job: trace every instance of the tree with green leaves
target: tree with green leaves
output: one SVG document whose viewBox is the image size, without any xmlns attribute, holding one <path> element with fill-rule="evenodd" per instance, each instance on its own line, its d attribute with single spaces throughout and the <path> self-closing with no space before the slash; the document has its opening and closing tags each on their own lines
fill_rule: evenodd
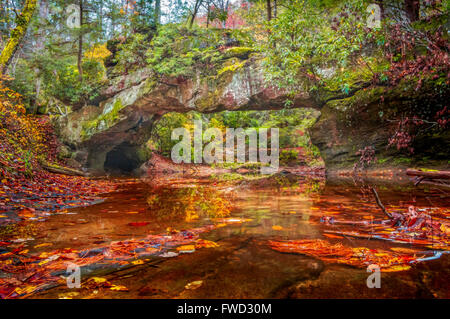
<svg viewBox="0 0 450 319">
<path fill-rule="evenodd" d="M 270 31 L 266 41 L 262 41 L 261 50 L 264 54 L 267 80 L 280 87 L 290 90 L 293 94 L 300 90 L 314 91 L 320 88 L 335 91 L 340 91 L 344 94 L 348 94 L 354 86 L 358 86 L 362 82 L 371 80 L 378 60 L 373 56 L 365 56 L 361 54 L 363 48 L 373 43 L 379 35 L 375 30 L 368 29 L 365 24 L 366 16 L 366 2 L 361 0 L 354 0 L 325 6 L 319 1 L 290 0 L 283 3 L 283 10 L 279 11 L 277 18 L 272 18 L 267 24 Z M 361 56 L 359 61 L 353 60 L 356 55 Z"/>
</svg>

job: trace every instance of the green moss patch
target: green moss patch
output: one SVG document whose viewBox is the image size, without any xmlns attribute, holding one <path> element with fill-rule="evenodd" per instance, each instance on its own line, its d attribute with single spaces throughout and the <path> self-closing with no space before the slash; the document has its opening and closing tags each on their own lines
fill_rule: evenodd
<svg viewBox="0 0 450 319">
<path fill-rule="evenodd" d="M 81 135 L 81 139 L 85 139 L 91 136 L 101 129 L 98 127 L 103 123 L 104 127 L 109 127 L 113 125 L 119 118 L 119 111 L 124 107 L 120 99 L 117 99 L 114 103 L 112 110 L 105 114 L 102 114 L 94 120 L 84 123 L 82 128 Z"/>
</svg>

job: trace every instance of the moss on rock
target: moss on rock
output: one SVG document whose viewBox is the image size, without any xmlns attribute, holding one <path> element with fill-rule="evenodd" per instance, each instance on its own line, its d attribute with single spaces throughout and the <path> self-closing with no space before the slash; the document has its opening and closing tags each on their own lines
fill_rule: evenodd
<svg viewBox="0 0 450 319">
<path fill-rule="evenodd" d="M 255 52 L 256 51 L 252 48 L 248 47 L 234 47 L 227 49 L 225 52 L 225 57 L 227 58 L 236 57 L 242 59 L 248 59 L 251 53 Z"/>
<path fill-rule="evenodd" d="M 102 113 L 100 116 L 93 120 L 83 123 L 81 134 L 81 137 L 83 140 L 89 137 L 98 132 L 110 127 L 115 123 L 116 123 L 119 118 L 119 111 L 124 107 L 120 99 L 114 101 L 112 109 L 106 113 Z"/>
</svg>

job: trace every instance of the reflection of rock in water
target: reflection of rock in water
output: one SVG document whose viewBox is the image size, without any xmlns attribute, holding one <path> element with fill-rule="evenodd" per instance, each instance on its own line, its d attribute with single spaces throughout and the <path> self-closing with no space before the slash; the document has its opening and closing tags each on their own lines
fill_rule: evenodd
<svg viewBox="0 0 450 319">
<path fill-rule="evenodd" d="M 183 219 L 186 221 L 191 221 L 203 217 L 215 218 L 220 217 L 225 217 L 230 215 L 231 203 L 229 199 L 224 193 L 208 187 L 201 186 L 199 187 L 170 188 L 160 188 L 152 192 L 147 198 L 150 214 L 159 221 L 177 219 Z"/>
<path fill-rule="evenodd" d="M 265 177 L 253 179 L 244 180 L 239 183 L 239 187 L 258 188 L 274 188 L 297 187 L 301 187 L 302 191 L 311 192 L 315 192 L 321 189 L 324 185 L 324 179 L 319 177 L 318 178 L 312 177 L 307 177 L 300 175 L 295 174 L 288 171 L 281 171 L 281 172 Z"/>
</svg>

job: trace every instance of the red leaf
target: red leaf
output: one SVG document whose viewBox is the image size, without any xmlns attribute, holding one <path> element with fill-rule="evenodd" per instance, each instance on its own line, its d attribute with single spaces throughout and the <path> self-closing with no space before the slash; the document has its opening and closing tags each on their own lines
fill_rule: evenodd
<svg viewBox="0 0 450 319">
<path fill-rule="evenodd" d="M 145 226 L 151 223 L 149 222 L 131 222 L 126 225 L 131 226 L 137 227 L 144 226 Z"/>
</svg>

